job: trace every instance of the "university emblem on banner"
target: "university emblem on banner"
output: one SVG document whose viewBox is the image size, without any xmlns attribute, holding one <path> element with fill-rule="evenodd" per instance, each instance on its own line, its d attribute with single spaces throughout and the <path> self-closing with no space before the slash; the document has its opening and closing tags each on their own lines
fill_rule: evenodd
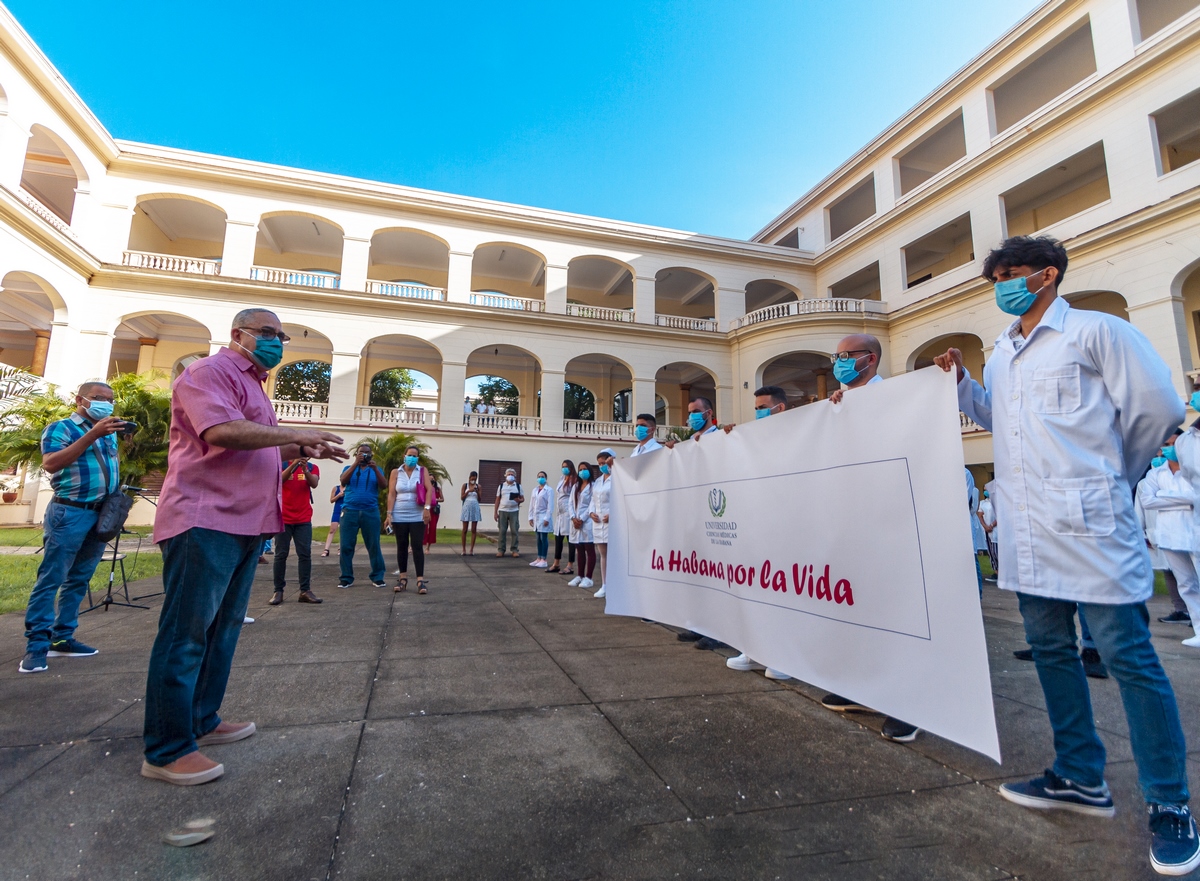
<svg viewBox="0 0 1200 881">
<path fill-rule="evenodd" d="M 726 510 L 726 496 L 719 488 L 713 488 L 708 495 L 708 502 L 711 514 L 717 518 L 723 517 Z"/>
</svg>

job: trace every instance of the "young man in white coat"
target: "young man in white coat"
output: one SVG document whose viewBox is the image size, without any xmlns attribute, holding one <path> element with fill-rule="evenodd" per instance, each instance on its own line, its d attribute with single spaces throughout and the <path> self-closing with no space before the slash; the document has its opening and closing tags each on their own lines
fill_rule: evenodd
<svg viewBox="0 0 1200 881">
<path fill-rule="evenodd" d="M 1151 564 L 1134 509 L 1132 490 L 1153 456 L 1185 415 L 1166 365 L 1143 334 L 1126 321 L 1108 314 L 1073 309 L 1056 293 L 1068 266 L 1065 248 L 1052 238 L 1010 237 L 985 259 L 982 276 L 993 283 L 997 307 L 1016 318 L 997 340 L 980 386 L 964 368 L 960 351 L 952 348 L 934 360 L 943 370 L 957 370 L 960 409 L 993 435 L 997 489 L 994 500 L 1007 540 L 1000 545 L 999 588 L 1016 591 L 1054 734 L 1055 763 L 1041 778 L 1000 786 L 1002 797 L 1021 806 L 1111 817 L 1115 808 L 1104 776 L 1105 750 L 1098 736 L 1073 624 L 1076 606 L 1085 611 L 1096 646 L 1120 686 L 1141 787 L 1149 809 L 1151 866 L 1159 874 L 1183 875 L 1200 865 L 1200 836 L 1189 810 L 1185 743 L 1174 693 L 1151 642 L 1145 602 L 1154 592 Z"/>
</svg>

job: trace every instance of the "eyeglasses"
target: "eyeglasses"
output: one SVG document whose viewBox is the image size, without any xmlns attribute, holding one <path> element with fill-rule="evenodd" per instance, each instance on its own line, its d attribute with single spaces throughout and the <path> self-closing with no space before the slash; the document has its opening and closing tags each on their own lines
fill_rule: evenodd
<svg viewBox="0 0 1200 881">
<path fill-rule="evenodd" d="M 259 328 L 241 327 L 237 329 L 252 333 L 258 340 L 269 341 L 278 338 L 282 345 L 288 345 L 292 339 L 288 335 L 269 326 Z"/>
<path fill-rule="evenodd" d="M 842 361 L 857 360 L 858 356 L 874 354 L 869 350 L 848 350 L 850 351 L 839 352 L 832 356 L 832 360 L 837 361 Z"/>
</svg>

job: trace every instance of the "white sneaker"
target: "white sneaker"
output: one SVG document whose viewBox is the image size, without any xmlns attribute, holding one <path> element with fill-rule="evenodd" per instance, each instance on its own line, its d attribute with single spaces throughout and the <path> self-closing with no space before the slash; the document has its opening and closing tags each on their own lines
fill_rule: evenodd
<svg viewBox="0 0 1200 881">
<path fill-rule="evenodd" d="M 606 586 L 602 585 L 599 590 L 592 595 L 596 598 L 604 598 L 606 595 Z"/>
<path fill-rule="evenodd" d="M 547 560 L 543 559 L 537 563 L 538 568 L 546 569 L 550 566 Z"/>
<path fill-rule="evenodd" d="M 745 671 L 761 670 L 765 669 L 763 665 L 759 664 L 748 657 L 744 652 L 737 656 L 727 659 L 726 664 L 727 667 L 734 670 Z"/>
<path fill-rule="evenodd" d="M 577 575 L 568 582 L 568 586 L 575 587 L 580 585 L 583 580 L 582 577 Z"/>
<path fill-rule="evenodd" d="M 1200 647 L 1200 634 L 1199 634 L 1188 639 L 1182 640 L 1182 644 L 1186 646 L 1193 647 Z"/>
<path fill-rule="evenodd" d="M 541 562 L 540 560 L 533 560 L 529 565 L 529 566 L 534 567 L 539 567 L 539 566 Z"/>
<path fill-rule="evenodd" d="M 782 681 L 793 679 L 790 675 L 768 667 L 765 671 L 764 676 L 769 679 Z"/>
<path fill-rule="evenodd" d="M 250 624 L 255 622 L 255 618 L 248 616 L 244 616 L 244 624 Z"/>
<path fill-rule="evenodd" d="M 595 582 L 590 578 L 583 578 L 579 583 L 578 587 L 589 589 L 593 587 Z"/>
</svg>

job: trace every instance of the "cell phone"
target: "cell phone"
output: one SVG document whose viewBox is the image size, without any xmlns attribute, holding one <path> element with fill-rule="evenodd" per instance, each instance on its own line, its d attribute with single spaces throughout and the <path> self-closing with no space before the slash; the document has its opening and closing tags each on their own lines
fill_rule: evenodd
<svg viewBox="0 0 1200 881">
<path fill-rule="evenodd" d="M 128 421 L 124 421 L 119 431 L 119 433 L 124 436 L 132 435 L 136 432 L 139 426 L 136 422 Z"/>
<path fill-rule="evenodd" d="M 389 525 L 385 528 L 385 532 L 388 536 L 393 534 L 393 527 Z"/>
</svg>

